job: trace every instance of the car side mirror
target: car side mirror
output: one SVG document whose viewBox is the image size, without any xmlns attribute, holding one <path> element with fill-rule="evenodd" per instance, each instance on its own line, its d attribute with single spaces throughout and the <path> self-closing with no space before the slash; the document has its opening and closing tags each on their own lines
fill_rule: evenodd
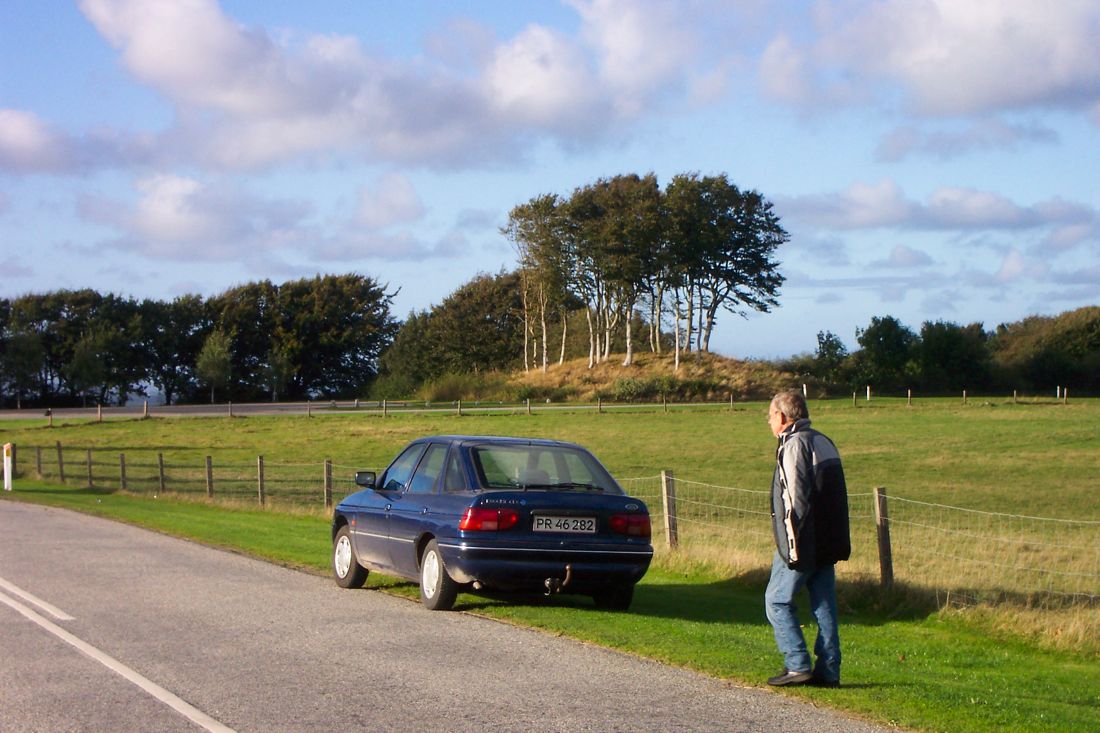
<svg viewBox="0 0 1100 733">
<path fill-rule="evenodd" d="M 357 471 L 354 478 L 355 484 L 361 487 L 369 489 L 375 488 L 376 478 L 376 473 L 373 471 Z"/>
</svg>

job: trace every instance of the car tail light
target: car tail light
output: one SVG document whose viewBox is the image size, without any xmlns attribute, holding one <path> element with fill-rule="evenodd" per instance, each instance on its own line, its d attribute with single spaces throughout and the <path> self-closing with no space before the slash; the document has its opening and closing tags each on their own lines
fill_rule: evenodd
<svg viewBox="0 0 1100 733">
<path fill-rule="evenodd" d="M 610 517 L 610 527 L 613 533 L 637 537 L 643 537 L 647 538 L 651 536 L 651 522 L 649 516 L 645 514 L 615 514 Z"/>
<path fill-rule="evenodd" d="M 466 510 L 459 523 L 459 531 L 501 531 L 508 530 L 516 526 L 519 521 L 519 515 L 517 511 L 510 509 L 494 509 L 471 507 Z"/>
</svg>

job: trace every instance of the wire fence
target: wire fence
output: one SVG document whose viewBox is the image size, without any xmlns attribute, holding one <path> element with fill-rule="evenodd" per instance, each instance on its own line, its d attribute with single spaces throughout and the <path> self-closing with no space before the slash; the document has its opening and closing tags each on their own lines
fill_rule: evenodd
<svg viewBox="0 0 1100 733">
<path fill-rule="evenodd" d="M 1023 605 L 1100 605 L 1100 521 L 1070 520 L 979 511 L 890 495 L 887 524 L 893 580 L 910 586 L 932 590 L 949 603 L 1010 602 Z M 769 492 L 716 485 L 675 478 L 675 535 L 670 534 L 662 475 L 619 480 L 628 492 L 648 502 L 654 524 L 654 544 L 667 551 L 674 540 L 677 551 L 695 559 L 727 565 L 736 573 L 769 566 L 774 551 Z M 842 578 L 879 583 L 883 577 L 880 525 L 874 493 L 851 493 L 848 500 L 853 551 L 849 562 L 838 565 Z"/>
<path fill-rule="evenodd" d="M 890 494 L 887 527 L 893 579 L 904 585 L 932 590 L 954 603 L 985 601 L 1040 605 L 1100 606 L 1100 521 L 1058 519 L 989 512 L 926 502 Z M 124 453 L 56 445 L 19 447 L 19 469 L 42 480 L 99 489 L 323 509 L 356 490 L 354 472 L 368 467 L 324 462 L 294 462 L 214 458 L 191 451 L 132 449 Z M 649 505 L 657 551 L 725 567 L 738 574 L 770 566 L 773 549 L 769 492 L 697 482 L 668 473 L 618 479 L 625 490 Z M 852 558 L 838 567 L 842 578 L 878 583 L 884 576 L 881 542 L 883 522 L 873 493 L 849 493 Z"/>
</svg>

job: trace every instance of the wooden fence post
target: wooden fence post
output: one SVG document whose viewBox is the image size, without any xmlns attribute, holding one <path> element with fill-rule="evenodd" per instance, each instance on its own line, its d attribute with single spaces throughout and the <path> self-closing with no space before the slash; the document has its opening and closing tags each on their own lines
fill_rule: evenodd
<svg viewBox="0 0 1100 733">
<path fill-rule="evenodd" d="M 159 491 L 164 493 L 166 484 L 165 479 L 165 467 L 163 453 L 158 453 L 158 477 Z"/>
<path fill-rule="evenodd" d="M 206 488 L 208 498 L 213 498 L 214 492 L 212 461 L 212 457 L 208 455 L 205 456 Z"/>
<path fill-rule="evenodd" d="M 602 414 L 603 411 L 602 406 L 602 397 L 598 397 L 597 400 L 597 404 L 598 414 Z"/>
<path fill-rule="evenodd" d="M 103 419 L 102 408 L 102 404 L 97 404 L 97 422 L 101 424 Z"/>
<path fill-rule="evenodd" d="M 962 393 L 963 404 L 965 405 L 968 404 L 968 400 L 967 391 L 964 389 Z"/>
<path fill-rule="evenodd" d="M 457 416 L 461 417 L 462 415 L 462 401 L 458 399 L 457 404 Z"/>
<path fill-rule="evenodd" d="M 531 402 L 530 398 L 526 398 L 526 411 L 527 415 L 531 415 L 532 414 L 531 409 Z"/>
<path fill-rule="evenodd" d="M 875 503 L 875 515 L 877 532 L 880 567 L 880 579 L 882 587 L 889 588 L 893 585 L 893 578 L 892 555 L 889 526 L 887 495 L 884 487 L 876 487 L 874 491 Z"/>
<path fill-rule="evenodd" d="M 332 467 L 332 462 L 329 458 L 324 461 L 324 471 L 323 475 L 324 485 L 324 506 L 327 509 L 332 507 L 333 497 Z"/>
<path fill-rule="evenodd" d="M 907 390 L 907 406 L 912 406 L 912 392 L 911 388 Z"/>
<path fill-rule="evenodd" d="M 258 485 L 258 501 L 261 506 L 265 506 L 266 502 L 264 478 L 264 459 L 262 455 L 257 457 Z"/>
<path fill-rule="evenodd" d="M 678 547 L 678 531 L 674 473 L 670 470 L 662 470 L 661 474 L 665 532 L 668 545 L 670 549 Z"/>
<path fill-rule="evenodd" d="M 86 461 L 88 485 L 89 489 L 94 487 L 93 472 L 92 451 L 90 448 L 86 450 Z"/>
<path fill-rule="evenodd" d="M 149 416 L 149 404 L 148 399 L 144 400 L 142 419 L 147 419 Z"/>
<path fill-rule="evenodd" d="M 36 446 L 35 450 L 36 452 L 36 470 L 38 478 L 42 478 L 42 450 L 41 446 Z"/>
<path fill-rule="evenodd" d="M 124 453 L 119 453 L 120 488 L 123 491 L 127 490 L 126 463 Z"/>
<path fill-rule="evenodd" d="M 312 401 L 311 399 L 307 401 L 307 417 L 311 418 L 312 416 Z"/>
<path fill-rule="evenodd" d="M 56 445 L 59 479 L 60 483 L 65 484 L 63 451 L 62 446 L 60 441 L 56 441 Z"/>
<path fill-rule="evenodd" d="M 382 411 L 383 417 L 388 417 L 388 403 L 387 399 L 382 399 Z"/>
</svg>

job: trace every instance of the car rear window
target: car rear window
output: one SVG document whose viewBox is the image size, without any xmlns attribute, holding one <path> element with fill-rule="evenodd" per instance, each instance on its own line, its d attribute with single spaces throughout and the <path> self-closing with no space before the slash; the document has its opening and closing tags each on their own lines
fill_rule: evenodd
<svg viewBox="0 0 1100 733">
<path fill-rule="evenodd" d="M 601 464 L 590 454 L 584 451 L 562 446 L 528 445 L 497 445 L 488 444 L 472 447 L 471 455 L 483 487 L 489 489 L 523 489 L 595 491 L 617 494 L 623 493 Z"/>
</svg>

